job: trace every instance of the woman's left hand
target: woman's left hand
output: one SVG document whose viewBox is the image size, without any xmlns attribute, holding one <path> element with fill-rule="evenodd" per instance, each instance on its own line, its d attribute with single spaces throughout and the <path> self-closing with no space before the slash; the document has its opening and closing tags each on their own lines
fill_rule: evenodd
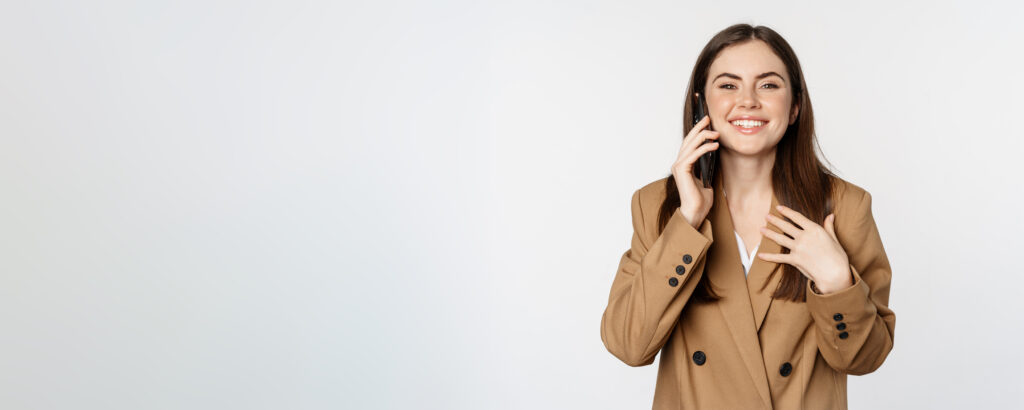
<svg viewBox="0 0 1024 410">
<path fill-rule="evenodd" d="M 827 216 L 823 227 L 796 211 L 784 206 L 778 205 L 779 212 L 801 226 L 796 226 L 789 222 L 770 214 L 766 217 L 767 221 L 775 225 L 789 237 L 771 230 L 766 226 L 761 228 L 762 235 L 789 249 L 790 254 L 774 253 L 758 253 L 757 256 L 768 261 L 793 265 L 809 279 L 822 294 L 828 294 L 853 286 L 853 279 L 847 254 L 840 244 L 835 233 L 834 222 L 834 213 Z"/>
</svg>

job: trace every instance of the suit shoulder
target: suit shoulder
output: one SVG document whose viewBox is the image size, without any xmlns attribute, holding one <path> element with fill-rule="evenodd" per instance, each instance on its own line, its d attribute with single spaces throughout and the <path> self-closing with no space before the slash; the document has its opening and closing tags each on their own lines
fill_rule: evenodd
<svg viewBox="0 0 1024 410">
<path fill-rule="evenodd" d="M 866 189 L 856 184 L 833 175 L 832 177 L 834 189 L 834 195 L 837 199 L 834 211 L 838 219 L 847 219 L 841 215 L 849 215 L 859 211 L 863 212 L 862 208 L 870 195 Z M 850 215 L 855 218 L 859 216 Z"/>
<path fill-rule="evenodd" d="M 658 224 L 658 216 L 667 194 L 667 184 L 668 177 L 664 177 L 648 183 L 639 188 L 634 192 L 634 196 L 638 201 L 637 206 L 634 210 L 634 217 L 638 222 L 642 221 L 641 224 L 644 232 L 656 232 Z M 638 210 L 639 214 L 635 213 Z"/>
<path fill-rule="evenodd" d="M 650 203 L 656 200 L 660 203 L 660 200 L 663 200 L 666 195 L 667 189 L 666 184 L 669 177 L 664 177 L 648 183 L 638 189 L 642 204 L 643 203 Z"/>
<path fill-rule="evenodd" d="M 848 180 L 842 178 L 836 175 L 828 175 L 833 181 L 833 185 L 837 187 L 842 191 L 846 191 L 847 193 L 851 194 L 855 197 L 859 197 L 868 191 L 863 188 Z"/>
<path fill-rule="evenodd" d="M 643 187 L 640 187 L 640 196 L 648 197 L 652 195 L 661 194 L 664 196 L 666 192 L 666 188 L 665 183 L 669 180 L 668 176 L 662 178 L 656 179 L 646 183 Z"/>
</svg>

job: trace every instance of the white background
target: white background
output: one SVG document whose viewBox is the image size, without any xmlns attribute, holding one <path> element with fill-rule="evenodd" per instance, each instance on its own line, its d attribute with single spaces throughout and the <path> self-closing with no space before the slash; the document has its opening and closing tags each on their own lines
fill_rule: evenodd
<svg viewBox="0 0 1024 410">
<path fill-rule="evenodd" d="M 891 306 L 897 314 L 895 348 L 878 372 L 848 378 L 851 409 L 1004 408 L 1019 404 L 1024 362 L 1020 256 L 1023 94 L 1020 5 L 934 2 L 748 2 L 744 3 L 620 2 L 578 1 L 492 2 L 4 1 L 0 15 L 0 408 L 9 409 L 636 409 L 651 407 L 657 365 L 631 369 L 605 350 L 598 329 L 617 264 L 631 236 L 629 200 L 634 189 L 668 174 L 681 140 L 682 93 L 698 52 L 714 33 L 736 22 L 768 25 L 788 39 L 802 61 L 824 154 L 839 175 L 873 193 L 873 209 L 893 270 Z"/>
</svg>

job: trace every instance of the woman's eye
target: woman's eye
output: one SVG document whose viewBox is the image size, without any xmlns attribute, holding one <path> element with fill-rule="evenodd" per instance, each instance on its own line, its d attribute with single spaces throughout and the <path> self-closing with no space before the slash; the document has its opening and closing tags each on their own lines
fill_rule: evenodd
<svg viewBox="0 0 1024 410">
<path fill-rule="evenodd" d="M 724 89 L 733 89 L 736 87 L 732 84 L 727 84 L 722 84 L 718 87 Z M 769 86 L 766 88 L 771 88 L 776 89 L 780 87 L 776 84 L 772 83 L 766 83 L 761 86 Z"/>
</svg>

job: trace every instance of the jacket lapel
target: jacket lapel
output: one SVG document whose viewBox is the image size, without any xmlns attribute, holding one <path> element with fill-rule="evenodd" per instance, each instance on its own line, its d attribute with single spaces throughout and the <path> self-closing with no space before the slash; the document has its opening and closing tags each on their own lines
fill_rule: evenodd
<svg viewBox="0 0 1024 410">
<path fill-rule="evenodd" d="M 771 296 L 777 288 L 783 275 L 781 267 L 778 263 L 767 261 L 755 255 L 746 280 L 757 330 L 759 332 L 768 311 L 773 300 Z M 782 247 L 776 242 L 762 235 L 760 243 L 757 249 L 757 253 L 782 253 Z M 775 208 L 779 204 L 773 192 L 770 213 L 781 220 L 787 219 Z M 779 234 L 784 235 L 774 224 L 765 223 L 769 229 Z M 777 272 L 772 276 L 773 270 Z"/>
<path fill-rule="evenodd" d="M 763 319 L 764 313 L 759 313 L 755 306 L 762 306 L 766 312 L 768 304 L 748 291 L 748 281 L 744 275 L 729 209 L 722 190 L 721 179 L 719 177 L 714 192 L 715 198 L 709 213 L 712 223 L 713 236 L 717 239 L 711 244 L 708 276 L 711 283 L 722 299 L 717 303 L 755 386 L 767 408 L 772 408 L 767 375 L 763 362 L 763 358 L 758 335 L 758 324 Z M 775 264 L 767 261 L 757 260 L 752 264 L 750 273 L 765 276 Z M 772 252 L 770 241 L 763 237 L 758 251 Z M 773 196 L 773 211 L 775 201 Z"/>
</svg>

